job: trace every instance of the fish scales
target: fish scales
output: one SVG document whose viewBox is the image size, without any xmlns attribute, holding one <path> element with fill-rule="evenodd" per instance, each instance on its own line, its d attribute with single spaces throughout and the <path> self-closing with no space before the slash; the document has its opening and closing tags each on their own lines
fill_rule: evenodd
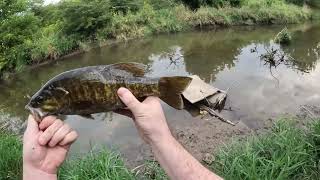
<svg viewBox="0 0 320 180">
<path fill-rule="evenodd" d="M 55 77 L 46 83 L 31 99 L 26 108 L 28 109 L 40 119 L 48 115 L 88 115 L 90 114 L 117 110 L 125 107 L 118 96 L 117 91 L 120 87 L 124 87 L 130 90 L 139 100 L 143 100 L 149 96 L 157 96 L 176 109 L 183 109 L 183 102 L 181 94 L 184 89 L 188 86 L 192 78 L 179 76 L 173 77 L 150 78 L 144 76 L 146 68 L 143 64 L 133 63 L 121 63 L 116 64 L 103 66 L 94 66 L 77 69 L 65 72 Z"/>
</svg>

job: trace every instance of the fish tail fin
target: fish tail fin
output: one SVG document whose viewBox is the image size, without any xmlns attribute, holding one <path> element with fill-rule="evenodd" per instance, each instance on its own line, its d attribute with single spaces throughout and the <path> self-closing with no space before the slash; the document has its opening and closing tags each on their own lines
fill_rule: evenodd
<svg viewBox="0 0 320 180">
<path fill-rule="evenodd" d="M 183 109 L 184 107 L 182 96 L 182 92 L 187 88 L 190 83 L 192 79 L 193 78 L 188 77 L 176 76 L 174 77 L 164 77 L 160 78 L 159 82 L 160 98 L 161 99 L 169 105 L 176 109 Z"/>
</svg>

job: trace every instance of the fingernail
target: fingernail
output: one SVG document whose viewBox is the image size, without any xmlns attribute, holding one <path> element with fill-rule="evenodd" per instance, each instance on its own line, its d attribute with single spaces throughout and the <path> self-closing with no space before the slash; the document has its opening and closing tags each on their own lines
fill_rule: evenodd
<svg viewBox="0 0 320 180">
<path fill-rule="evenodd" d="M 119 88 L 117 92 L 119 96 L 123 96 L 124 94 L 128 92 L 129 91 L 125 88 L 121 87 L 122 88 Z"/>
</svg>

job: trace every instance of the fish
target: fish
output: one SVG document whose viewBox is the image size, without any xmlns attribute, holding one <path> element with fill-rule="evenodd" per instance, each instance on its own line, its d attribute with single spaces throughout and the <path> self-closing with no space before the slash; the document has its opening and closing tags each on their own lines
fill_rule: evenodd
<svg viewBox="0 0 320 180">
<path fill-rule="evenodd" d="M 142 101 L 149 96 L 156 96 L 172 107 L 179 110 L 183 109 L 184 105 L 182 93 L 188 86 L 193 78 L 183 76 L 163 77 L 150 77 L 146 76 L 147 66 L 140 63 L 130 62 L 132 63 L 121 63 L 106 65 L 84 67 L 72 70 L 59 74 L 50 80 L 38 91 L 32 96 L 26 107 L 39 123 L 44 117 L 52 115 L 78 115 L 92 119 L 92 114 L 118 110 L 126 107 L 117 95 L 117 90 L 121 87 L 129 89 L 138 100 Z"/>
</svg>

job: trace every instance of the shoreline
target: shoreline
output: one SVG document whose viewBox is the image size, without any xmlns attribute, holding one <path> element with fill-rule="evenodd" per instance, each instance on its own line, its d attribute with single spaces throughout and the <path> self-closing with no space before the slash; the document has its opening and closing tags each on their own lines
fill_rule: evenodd
<svg viewBox="0 0 320 180">
<path fill-rule="evenodd" d="M 80 38 L 65 34 L 56 32 L 61 31 L 61 27 L 57 25 L 45 27 L 41 27 L 40 32 L 44 31 L 49 33 L 31 40 L 34 44 L 30 47 L 26 46 L 29 50 L 25 52 L 25 57 L 19 60 L 19 63 L 15 64 L 16 59 L 11 59 L 12 63 L 4 57 L 2 58 L 9 63 L 2 67 L 2 77 L 0 74 L 0 79 L 6 79 L 10 75 L 30 67 L 32 69 L 51 62 L 59 61 L 65 58 L 85 52 L 96 47 L 102 47 L 107 45 L 129 41 L 133 39 L 138 39 L 161 34 L 165 34 L 192 31 L 200 29 L 208 29 L 227 28 L 235 26 L 251 26 L 274 25 L 286 25 L 303 23 L 313 20 L 314 10 L 309 7 L 301 7 L 284 3 L 280 6 L 274 5 L 270 6 L 260 5 L 261 7 L 255 8 L 250 6 L 232 7 L 217 8 L 211 7 L 201 7 L 196 12 L 189 9 L 182 5 L 178 5 L 165 9 L 155 9 L 148 4 L 144 5 L 141 10 L 135 13 L 129 13 L 125 15 L 117 14 L 111 16 L 111 24 L 96 30 L 91 36 L 85 36 Z M 55 39 L 55 41 L 49 39 Z"/>
<path fill-rule="evenodd" d="M 289 26 L 301 24 L 306 24 L 315 22 L 312 20 L 310 20 L 302 23 L 280 24 L 252 24 L 254 25 L 240 24 L 227 26 L 221 25 L 215 26 L 217 25 L 211 25 L 199 27 L 193 27 L 189 29 L 183 31 L 175 32 L 171 32 L 167 33 L 163 32 L 157 34 L 147 35 L 142 37 L 130 38 L 124 40 L 116 39 L 110 39 L 103 41 L 105 42 L 100 42 L 96 41 L 92 43 L 94 45 L 92 45 L 85 50 L 80 48 L 76 49 L 70 53 L 61 56 L 56 59 L 49 59 L 49 58 L 41 60 L 41 62 L 40 63 L 36 63 L 29 65 L 24 66 L 22 70 L 21 71 L 9 72 L 4 72 L 1 77 L 1 74 L 0 76 L 0 83 L 2 82 L 1 81 L 5 81 L 13 76 L 14 76 L 25 71 L 29 71 L 58 61 L 63 61 L 67 58 L 86 53 L 92 50 L 92 49 L 101 48 L 108 46 L 111 46 L 123 43 L 126 43 L 131 41 L 142 40 L 145 38 L 154 37 L 160 35 L 169 34 L 173 34 L 189 32 L 200 31 L 205 31 L 220 30 L 233 28 L 237 27 L 237 28 L 241 27 L 245 28 L 246 27 L 251 28 L 260 27 L 281 26 L 285 25 Z"/>
</svg>

